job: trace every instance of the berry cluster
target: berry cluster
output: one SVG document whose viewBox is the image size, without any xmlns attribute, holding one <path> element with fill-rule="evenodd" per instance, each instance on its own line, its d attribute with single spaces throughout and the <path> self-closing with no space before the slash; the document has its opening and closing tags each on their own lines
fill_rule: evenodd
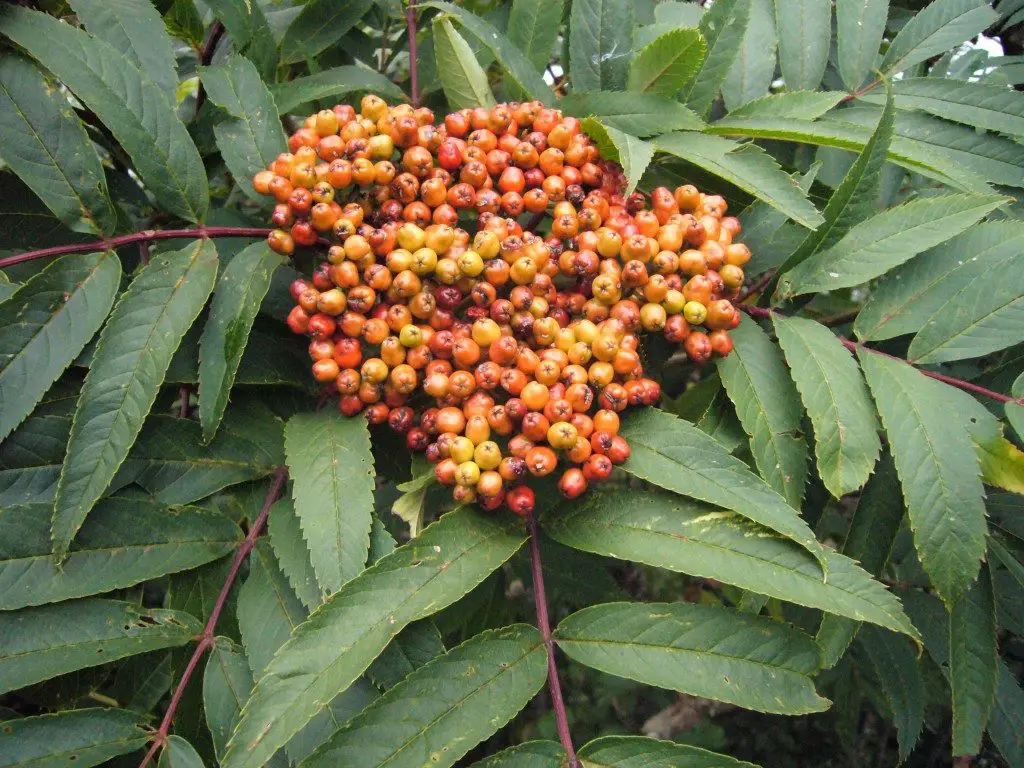
<svg viewBox="0 0 1024 768">
<path fill-rule="evenodd" d="M 557 485 L 564 496 L 574 499 L 628 458 L 631 448 L 619 434 L 619 413 L 630 406 L 655 404 L 660 396 L 660 384 L 644 376 L 639 345 L 640 334 L 659 332 L 698 365 L 733 349 L 728 333 L 741 319 L 733 303 L 743 281 L 749 248 L 732 240 L 741 228 L 722 198 L 685 186 L 623 196 L 625 179 L 620 165 L 602 159 L 576 119 L 536 103 L 513 103 L 451 113 L 438 125 L 430 109 L 393 106 L 370 94 L 362 100 L 359 113 L 346 104 L 318 112 L 290 137 L 289 150 L 253 179 L 255 190 L 276 199 L 269 245 L 285 256 L 324 237 L 333 243 L 309 280 L 299 279 L 290 288 L 296 303 L 287 320 L 293 332 L 309 335 L 313 377 L 338 393 L 340 411 L 403 432 L 410 450 L 425 451 L 440 482 L 453 487 L 455 499 L 493 509 L 503 503 L 522 516 L 532 511 L 535 496 L 525 480 L 563 470 Z M 533 233 L 550 214 L 546 237 Z"/>
</svg>

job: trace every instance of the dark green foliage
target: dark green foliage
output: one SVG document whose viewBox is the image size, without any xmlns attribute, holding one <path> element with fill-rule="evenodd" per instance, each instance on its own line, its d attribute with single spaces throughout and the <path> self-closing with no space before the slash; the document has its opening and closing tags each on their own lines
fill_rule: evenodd
<svg viewBox="0 0 1024 768">
<path fill-rule="evenodd" d="M 662 405 L 623 417 L 633 454 L 606 486 L 570 503 L 540 491 L 544 595 L 533 584 L 527 529 L 508 512 L 453 507 L 424 461 L 387 430 L 342 417 L 309 376 L 305 342 L 285 329 L 289 284 L 315 262 L 308 248 L 286 264 L 258 238 L 188 236 L 140 245 L 106 240 L 144 230 L 265 226 L 268 208 L 252 184 L 308 113 L 375 92 L 394 104 L 413 95 L 406 0 L 73 0 L 0 6 L 0 425 L 0 766 L 138 765 L 183 677 L 189 677 L 157 766 L 478 766 L 482 768 L 566 768 L 568 759 L 544 684 L 552 651 L 575 747 L 586 768 L 937 765 L 976 755 L 976 765 L 1023 766 L 1024 500 L 1024 56 L 1024 0 L 480 0 L 416 3 L 419 101 L 436 112 L 536 98 L 578 118 L 603 155 L 622 164 L 631 190 L 692 183 L 727 200 L 754 252 L 745 286 L 754 288 L 731 355 L 699 370 L 651 347 L 643 351 L 665 390 Z M 23 251 L 104 240 L 54 258 L 17 258 Z M 554 629 L 552 645 L 532 625 L 544 596 Z M 262 535 L 236 570 L 234 556 L 252 531 Z"/>
</svg>

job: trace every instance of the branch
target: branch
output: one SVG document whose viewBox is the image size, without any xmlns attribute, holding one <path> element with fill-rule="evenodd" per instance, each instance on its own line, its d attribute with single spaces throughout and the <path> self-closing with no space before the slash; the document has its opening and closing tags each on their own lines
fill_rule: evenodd
<svg viewBox="0 0 1024 768">
<path fill-rule="evenodd" d="M 246 537 L 237 549 L 231 566 L 195 650 L 184 671 L 172 696 L 170 703 L 158 730 L 154 736 L 152 745 L 138 767 L 145 768 L 152 760 L 159 749 L 165 745 L 173 720 L 186 688 L 204 653 L 215 643 L 215 627 L 226 604 L 231 589 L 243 563 L 251 552 L 266 523 L 270 509 L 281 493 L 287 478 L 287 468 L 281 467 L 274 473 L 272 484 L 266 495 L 260 512 L 253 522 Z"/>
<path fill-rule="evenodd" d="M 859 348 L 864 349 L 873 353 L 911 365 L 921 373 L 928 377 L 970 393 L 990 398 L 1003 403 L 1016 403 L 1024 406 L 1024 398 L 1014 398 L 977 385 L 965 380 L 930 371 L 916 366 L 904 359 L 869 347 L 863 342 L 855 342 L 842 336 L 836 335 L 845 348 L 851 351 L 855 351 Z M 774 314 L 783 315 L 775 310 L 744 304 L 737 304 L 738 308 L 753 318 L 764 319 L 770 318 Z"/>
<path fill-rule="evenodd" d="M 188 384 L 181 384 L 179 391 L 179 396 L 181 400 L 179 411 L 179 418 L 188 418 L 191 392 L 191 386 Z"/>
<path fill-rule="evenodd" d="M 200 64 L 205 67 L 210 65 L 216 46 L 225 32 L 223 24 L 219 21 L 215 21 L 211 27 L 210 33 L 200 53 Z M 197 94 L 196 104 L 195 108 L 197 115 L 205 100 L 206 94 L 202 79 L 200 78 Z"/>
<path fill-rule="evenodd" d="M 852 93 L 846 95 L 840 99 L 839 104 L 844 104 L 854 100 L 859 97 L 862 96 L 879 85 L 883 82 L 882 78 L 878 78 Z"/>
<path fill-rule="evenodd" d="M 532 512 L 527 518 L 530 542 L 531 564 L 537 622 L 548 654 L 548 687 L 554 711 L 556 726 L 560 741 L 569 756 L 569 768 L 580 768 L 569 730 L 567 714 L 555 663 L 554 647 L 548 613 L 546 593 L 543 579 L 538 527 Z"/>
<path fill-rule="evenodd" d="M 419 107 L 418 70 L 416 36 L 417 32 L 416 15 L 416 0 L 408 0 L 408 5 L 406 11 L 407 33 L 409 54 L 411 103 L 413 107 Z"/>
<path fill-rule="evenodd" d="M 0 269 L 28 261 L 71 253 L 112 249 L 134 243 L 141 243 L 164 239 L 189 238 L 246 237 L 250 238 L 265 237 L 273 231 L 267 228 L 233 227 L 200 227 L 184 229 L 146 230 L 102 240 L 58 246 L 20 253 L 0 260 Z M 321 244 L 326 244 L 327 240 L 321 239 Z"/>
<path fill-rule="evenodd" d="M 752 295 L 760 293 L 771 281 L 775 274 L 775 270 L 770 270 L 763 275 L 744 292 L 740 295 L 736 301 L 738 304 L 743 302 Z"/>
</svg>

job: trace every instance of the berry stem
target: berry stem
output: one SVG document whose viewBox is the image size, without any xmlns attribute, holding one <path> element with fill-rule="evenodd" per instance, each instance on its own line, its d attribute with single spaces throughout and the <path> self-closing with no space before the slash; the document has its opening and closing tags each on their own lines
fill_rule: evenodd
<svg viewBox="0 0 1024 768">
<path fill-rule="evenodd" d="M 183 696 L 185 689 L 196 670 L 203 655 L 215 643 L 215 629 L 220 616 L 226 604 L 229 594 L 243 563 L 249 555 L 266 524 L 270 509 L 281 493 L 287 478 L 287 468 L 281 467 L 274 472 L 272 483 L 265 497 L 260 513 L 253 521 L 247 535 L 236 551 L 231 567 L 225 579 L 199 641 L 176 687 L 158 730 L 154 735 L 152 744 L 138 767 L 144 768 L 152 761 L 156 754 L 166 743 L 175 714 Z"/>
<path fill-rule="evenodd" d="M 146 230 L 112 238 L 82 243 L 57 246 L 20 253 L 0 260 L 0 269 L 27 261 L 72 253 L 111 249 L 135 243 L 144 243 L 162 239 L 189 238 L 245 237 L 252 238 L 265 237 L 274 230 L 265 228 L 245 227 L 200 227 L 184 229 Z"/>
<path fill-rule="evenodd" d="M 535 516 L 531 513 L 526 517 L 529 534 L 534 598 L 538 627 L 541 633 L 548 655 L 548 687 L 554 711 L 556 726 L 560 741 L 569 756 L 569 768 L 580 768 L 569 729 L 567 714 L 555 663 L 555 648 L 550 625 L 545 588 L 543 578 L 538 526 Z"/>
<path fill-rule="evenodd" d="M 1024 405 L 1024 398 L 1014 398 L 972 383 L 965 380 L 931 371 L 915 366 L 905 359 L 868 347 L 865 343 L 853 341 L 842 336 L 836 335 L 845 348 L 855 352 L 858 348 L 911 365 L 926 376 L 964 391 L 989 398 L 1004 403 L 1013 403 Z M 771 309 L 745 304 L 737 304 L 738 308 L 753 318 L 764 319 L 770 318 L 774 314 L 785 317 L 780 313 Z"/>
<path fill-rule="evenodd" d="M 406 11 L 407 33 L 409 54 L 411 105 L 415 108 L 419 108 L 418 70 L 416 37 L 417 33 L 416 10 L 416 0 L 408 0 L 408 5 Z"/>
</svg>

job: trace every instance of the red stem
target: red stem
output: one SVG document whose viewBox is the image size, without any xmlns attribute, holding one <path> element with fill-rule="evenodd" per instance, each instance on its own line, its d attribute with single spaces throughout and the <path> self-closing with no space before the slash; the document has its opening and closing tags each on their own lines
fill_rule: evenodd
<svg viewBox="0 0 1024 768">
<path fill-rule="evenodd" d="M 179 418 L 187 418 L 189 405 L 190 395 L 191 390 L 189 384 L 181 384 L 179 391 L 179 395 L 181 402 L 179 408 Z"/>
<path fill-rule="evenodd" d="M 223 24 L 219 21 L 215 21 L 211 27 L 210 33 L 200 53 L 200 62 L 202 66 L 208 66 L 211 62 L 217 44 L 225 32 Z M 196 114 L 205 102 L 206 94 L 202 79 L 200 79 L 197 93 L 196 106 Z"/>
<path fill-rule="evenodd" d="M 154 736 L 152 745 L 138 767 L 145 768 L 152 760 L 160 748 L 165 745 L 173 720 L 186 688 L 204 654 L 215 643 L 215 629 L 220 616 L 227 602 L 229 594 L 243 563 L 251 552 L 266 523 L 270 509 L 280 495 L 287 478 L 287 468 L 281 467 L 274 473 L 271 486 L 266 495 L 260 512 L 253 522 L 246 537 L 236 551 L 234 559 L 197 645 L 173 694 L 167 710 L 157 732 Z"/>
<path fill-rule="evenodd" d="M 17 254 L 0 260 L 0 269 L 31 260 L 72 253 L 111 249 L 134 243 L 176 238 L 257 237 L 264 237 L 274 230 L 265 228 L 235 227 L 201 227 L 185 229 L 147 230 L 116 237 L 84 243 L 56 246 Z"/>
<path fill-rule="evenodd" d="M 844 104 L 854 100 L 859 97 L 862 96 L 882 83 L 882 79 L 878 78 L 859 89 L 842 97 L 839 102 L 840 104 Z"/>
<path fill-rule="evenodd" d="M 763 275 L 749 288 L 739 296 L 736 302 L 741 303 L 751 296 L 760 293 L 771 281 L 775 273 L 773 269 Z"/>
<path fill-rule="evenodd" d="M 419 107 L 418 70 L 416 36 L 417 32 L 416 13 L 416 0 L 408 0 L 408 5 L 406 11 L 406 17 L 409 55 L 411 103 L 413 107 Z"/>
<path fill-rule="evenodd" d="M 1003 403 L 1013 403 L 1024 405 L 1024 398 L 1014 398 L 977 385 L 965 380 L 934 372 L 914 366 L 921 373 L 930 378 L 937 380 L 964 391 L 990 398 Z M 868 347 L 865 343 L 853 341 L 837 335 L 841 343 L 850 351 L 855 351 L 859 348 L 864 349 L 873 353 L 911 365 L 908 360 Z M 738 308 L 752 317 L 762 319 L 770 318 L 774 314 L 785 316 L 774 310 L 746 304 L 738 304 Z"/>
<path fill-rule="evenodd" d="M 569 729 L 567 714 L 555 663 L 555 648 L 550 625 L 542 569 L 542 564 L 537 521 L 531 513 L 527 518 L 530 543 L 532 578 L 537 621 L 548 655 L 548 687 L 554 711 L 556 727 L 560 741 L 569 758 L 569 768 L 580 768 Z"/>
</svg>

